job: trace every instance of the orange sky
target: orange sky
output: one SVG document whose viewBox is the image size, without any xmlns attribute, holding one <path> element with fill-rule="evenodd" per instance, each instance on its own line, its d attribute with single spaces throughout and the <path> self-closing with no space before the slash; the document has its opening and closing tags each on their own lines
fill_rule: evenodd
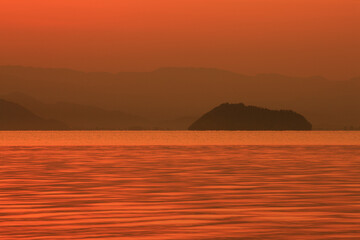
<svg viewBox="0 0 360 240">
<path fill-rule="evenodd" d="M 49 67 L 66 67 L 90 71 L 145 71 L 165 66 L 217 67 L 247 74 L 266 73 L 273 72 L 291 75 L 321 75 L 334 79 L 345 79 L 355 76 L 360 76 L 360 0 L 0 0 L 0 65 L 25 65 Z"/>
</svg>

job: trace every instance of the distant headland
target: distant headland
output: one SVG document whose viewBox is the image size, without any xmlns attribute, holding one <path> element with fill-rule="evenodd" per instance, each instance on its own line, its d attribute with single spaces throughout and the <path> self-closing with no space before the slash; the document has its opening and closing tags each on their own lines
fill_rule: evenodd
<svg viewBox="0 0 360 240">
<path fill-rule="evenodd" d="M 301 115 L 293 111 L 287 110 L 271 110 L 254 106 L 247 106 L 241 103 L 235 104 L 224 103 L 205 114 L 199 119 L 192 124 L 189 128 L 189 130 L 259 130 L 312 130 L 312 124 Z"/>
<path fill-rule="evenodd" d="M 59 121 L 53 120 L 44 119 L 34 114 L 27 109 L 15 103 L 0 99 L 0 130 L 67 130 L 68 128 L 67 126 Z"/>
</svg>

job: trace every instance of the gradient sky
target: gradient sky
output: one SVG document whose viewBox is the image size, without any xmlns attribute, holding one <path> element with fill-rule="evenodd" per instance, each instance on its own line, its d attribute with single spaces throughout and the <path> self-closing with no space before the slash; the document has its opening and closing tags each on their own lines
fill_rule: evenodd
<svg viewBox="0 0 360 240">
<path fill-rule="evenodd" d="M 299 76 L 320 75 L 333 79 L 346 79 L 360 75 L 360 0 L 355 0 L 0 0 L 0 65 L 23 65 L 47 67 L 66 67 L 89 71 L 148 71 L 159 67 L 174 66 L 215 67 L 234 71 L 245 74 L 276 73 Z"/>
</svg>

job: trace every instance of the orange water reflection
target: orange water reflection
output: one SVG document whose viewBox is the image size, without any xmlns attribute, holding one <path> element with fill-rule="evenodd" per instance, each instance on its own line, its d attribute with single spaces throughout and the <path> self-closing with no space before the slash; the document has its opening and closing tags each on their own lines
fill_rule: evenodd
<svg viewBox="0 0 360 240">
<path fill-rule="evenodd" d="M 111 145 L 136 146 L 143 145 L 218 145 L 360 145 L 360 131 L 0 131 L 0 146 L 88 146 Z"/>
<path fill-rule="evenodd" d="M 360 239 L 360 146 L 90 146 L 4 147 L 0 148 L 0 239 L 176 239 Z"/>
</svg>

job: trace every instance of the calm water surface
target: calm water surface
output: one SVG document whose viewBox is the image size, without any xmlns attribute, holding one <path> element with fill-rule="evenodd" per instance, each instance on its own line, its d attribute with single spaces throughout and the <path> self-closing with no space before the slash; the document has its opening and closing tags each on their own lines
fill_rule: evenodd
<svg viewBox="0 0 360 240">
<path fill-rule="evenodd" d="M 0 239 L 122 239 L 126 240 L 145 239 L 201 239 L 224 240 L 247 239 L 360 239 L 360 132 L 0 132 Z"/>
</svg>

